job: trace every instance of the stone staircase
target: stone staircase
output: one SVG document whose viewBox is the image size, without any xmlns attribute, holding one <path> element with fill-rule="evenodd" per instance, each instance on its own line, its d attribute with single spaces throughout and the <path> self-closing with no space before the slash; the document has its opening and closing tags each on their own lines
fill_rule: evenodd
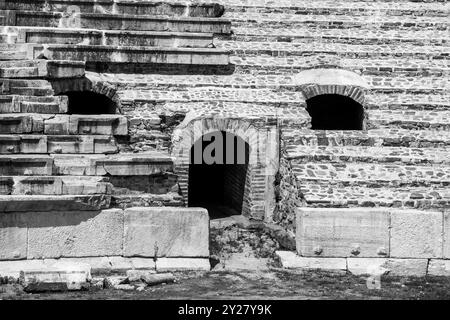
<svg viewBox="0 0 450 320">
<path fill-rule="evenodd" d="M 220 18 L 223 13 L 223 7 L 216 4 L 207 5 L 195 4 L 191 6 L 179 3 L 169 4 L 151 2 L 108 2 L 86 1 L 69 4 L 63 1 L 46 2 L 34 1 L 24 4 L 19 1 L 5 1 L 0 8 L 0 15 L 5 17 L 1 33 L 8 43 L 31 43 L 44 45 L 33 52 L 32 58 L 42 58 L 53 60 L 85 61 L 88 69 L 96 68 L 100 64 L 165 65 L 169 64 L 225 66 L 229 64 L 228 50 L 214 48 L 213 40 L 214 35 L 230 35 L 230 21 Z"/>
<path fill-rule="evenodd" d="M 33 1 L 3 0 L 0 4 L 0 133 L 0 146 L 2 169 L 0 184 L 0 207 L 9 212 L 16 206 L 18 211 L 52 209 L 62 204 L 75 210 L 92 210 L 100 208 L 165 205 L 176 206 L 183 205 L 169 152 L 172 147 L 172 132 L 191 110 L 201 117 L 213 114 L 230 115 L 235 118 L 277 119 L 281 142 L 281 158 L 289 164 L 288 170 L 295 178 L 306 206 L 322 209 L 377 207 L 445 212 L 450 206 L 450 125 L 449 3 L 442 1 L 370 0 L 285 0 L 268 2 L 264 0 L 207 0 L 188 4 L 172 0 L 164 1 L 93 0 L 71 1 L 79 12 L 62 0 Z M 306 100 L 298 86 L 298 75 L 301 71 L 318 67 L 346 69 L 358 73 L 370 88 L 363 101 L 367 116 L 365 131 L 325 131 L 293 127 L 283 124 L 284 117 L 294 119 L 306 108 Z M 121 114 L 93 115 L 68 114 L 67 101 L 56 89 L 70 82 L 83 79 L 113 87 L 121 107 Z M 260 190 L 266 188 L 264 181 L 258 181 Z M 42 207 L 35 206 L 36 201 L 41 201 Z"/>
</svg>

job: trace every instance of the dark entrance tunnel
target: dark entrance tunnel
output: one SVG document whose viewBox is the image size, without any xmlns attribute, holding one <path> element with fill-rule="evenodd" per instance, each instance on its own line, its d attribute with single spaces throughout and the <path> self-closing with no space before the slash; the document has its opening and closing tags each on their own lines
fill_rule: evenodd
<svg viewBox="0 0 450 320">
<path fill-rule="evenodd" d="M 74 91 L 70 92 L 66 92 L 62 95 L 68 96 L 68 114 L 84 114 L 88 115 L 103 114 L 116 114 L 117 107 L 116 103 L 106 96 L 101 94 L 89 91 Z"/>
<path fill-rule="evenodd" d="M 189 191 L 189 198 L 188 205 L 191 207 L 202 207 L 208 209 L 211 219 L 227 217 L 228 216 L 241 214 L 243 209 L 245 197 L 245 189 L 248 169 L 249 155 L 249 145 L 242 139 L 232 134 L 221 131 L 205 135 L 192 146 L 190 154 L 189 177 L 188 187 Z"/>
<path fill-rule="evenodd" d="M 327 94 L 316 96 L 307 100 L 307 109 L 312 119 L 312 129 L 317 130 L 362 130 L 363 128 L 364 111 L 363 106 L 354 100 L 348 97 L 334 94 Z"/>
</svg>

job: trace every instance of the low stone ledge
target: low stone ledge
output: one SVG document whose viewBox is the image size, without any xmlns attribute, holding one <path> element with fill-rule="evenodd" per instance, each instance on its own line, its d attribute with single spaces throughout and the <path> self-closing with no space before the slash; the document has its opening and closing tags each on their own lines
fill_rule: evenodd
<svg viewBox="0 0 450 320">
<path fill-rule="evenodd" d="M 379 275 L 388 274 L 392 276 L 425 276 L 427 273 L 428 259 L 403 259 L 381 258 L 347 258 L 347 267 L 349 272 L 356 275 Z"/>
<path fill-rule="evenodd" d="M 158 258 L 156 261 L 156 268 L 157 272 L 164 272 L 168 271 L 172 272 L 183 271 L 210 271 L 211 267 L 209 259 L 203 258 Z"/>
<path fill-rule="evenodd" d="M 347 271 L 347 265 L 346 258 L 322 258 L 304 257 L 298 256 L 295 252 L 287 251 L 276 251 L 276 255 L 280 260 L 283 267 L 289 269 L 315 269 L 337 271 Z"/>
</svg>

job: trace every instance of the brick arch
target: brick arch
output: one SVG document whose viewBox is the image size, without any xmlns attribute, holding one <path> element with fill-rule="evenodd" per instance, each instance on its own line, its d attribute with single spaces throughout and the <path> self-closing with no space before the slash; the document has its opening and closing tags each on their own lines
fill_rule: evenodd
<svg viewBox="0 0 450 320">
<path fill-rule="evenodd" d="M 275 199 L 275 194 L 271 187 L 262 190 L 256 186 L 258 182 L 274 179 L 275 173 L 278 169 L 279 158 L 278 141 L 277 131 L 275 126 L 271 128 L 258 126 L 252 123 L 251 119 L 223 118 L 218 117 L 194 118 L 188 114 L 185 120 L 174 132 L 172 138 L 172 147 L 171 154 L 174 160 L 174 170 L 178 177 L 178 182 L 180 191 L 186 204 L 188 203 L 189 192 L 188 188 L 189 180 L 189 170 L 190 154 L 192 146 L 201 138 L 206 134 L 219 131 L 224 131 L 232 134 L 240 138 L 249 145 L 249 163 L 246 181 L 246 188 L 248 191 L 244 199 L 244 214 L 260 220 L 266 220 L 271 218 L 273 213 L 272 202 L 274 207 Z M 267 185 L 274 185 L 271 181 Z M 270 200 L 270 204 L 266 203 Z"/>
<path fill-rule="evenodd" d="M 300 88 L 306 99 L 325 94 L 336 94 L 349 97 L 365 107 L 365 94 L 369 87 L 366 81 L 359 75 L 351 71 L 338 68 L 329 68 L 319 67 L 300 72 L 296 77 L 296 83 Z"/>
<path fill-rule="evenodd" d="M 303 94 L 306 100 L 322 95 L 326 95 L 331 94 L 344 96 L 349 98 L 361 105 L 363 109 L 362 125 L 363 129 L 366 129 L 368 121 L 368 116 L 365 95 L 370 88 L 368 83 L 359 75 L 352 71 L 339 68 L 330 68 L 323 66 L 319 66 L 300 72 L 296 77 L 296 83 Z"/>
<path fill-rule="evenodd" d="M 71 79 L 65 79 L 53 81 L 51 83 L 56 96 L 57 95 L 63 94 L 66 92 L 80 92 L 87 91 L 103 95 L 113 101 L 116 105 L 118 113 L 122 114 L 122 106 L 120 98 L 118 94 L 117 87 L 107 82 L 99 80 L 91 79 L 84 77 L 85 78 Z"/>
</svg>

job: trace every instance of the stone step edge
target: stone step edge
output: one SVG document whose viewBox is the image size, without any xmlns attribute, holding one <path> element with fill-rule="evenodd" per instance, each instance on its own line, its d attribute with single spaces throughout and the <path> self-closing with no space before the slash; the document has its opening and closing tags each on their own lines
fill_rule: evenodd
<svg viewBox="0 0 450 320">
<path fill-rule="evenodd" d="M 49 259 L 23 260 L 8 260 L 0 261 L 0 277 L 6 277 L 18 280 L 20 276 L 20 271 L 25 271 L 46 268 L 50 265 L 60 264 L 72 264 L 77 263 L 88 264 L 91 268 L 92 274 L 102 274 L 112 272 L 124 273 L 129 270 L 154 270 L 158 272 L 206 271 L 211 271 L 211 266 L 208 258 L 156 258 L 149 258 L 113 256 L 106 256 L 104 257 L 87 257 L 71 258 Z"/>
<path fill-rule="evenodd" d="M 450 276 L 450 260 L 438 259 L 427 259 L 419 258 L 413 259 L 391 258 L 326 258 L 302 257 L 291 251 L 276 251 L 276 255 L 280 262 L 282 267 L 286 269 L 305 270 L 319 270 L 344 273 L 348 272 L 359 276 L 364 275 L 368 276 L 367 280 L 367 284 L 377 285 L 376 280 L 382 278 L 382 276 L 388 274 L 392 276 L 416 276 L 423 277 L 428 275 L 435 276 Z"/>
</svg>

